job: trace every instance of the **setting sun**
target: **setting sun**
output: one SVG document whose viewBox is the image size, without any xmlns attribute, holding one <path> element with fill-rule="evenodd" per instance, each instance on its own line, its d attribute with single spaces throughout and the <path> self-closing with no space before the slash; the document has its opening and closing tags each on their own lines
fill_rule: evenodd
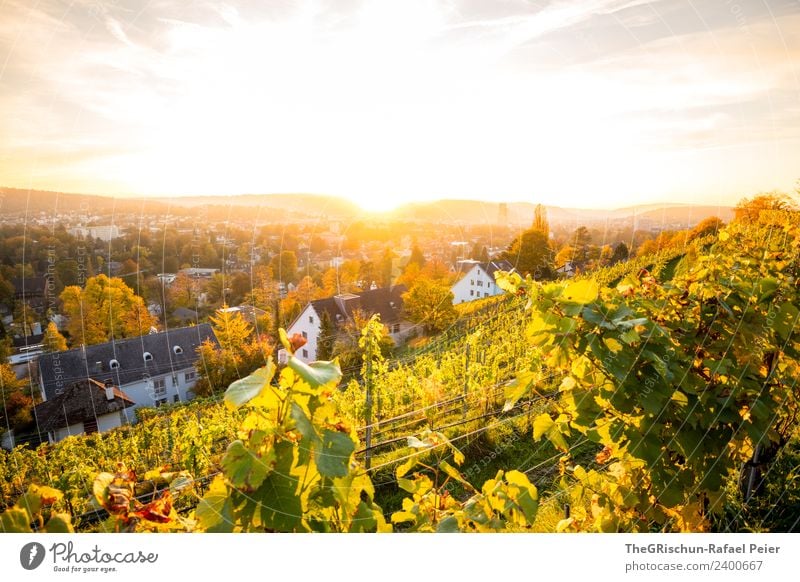
<svg viewBox="0 0 800 582">
<path fill-rule="evenodd" d="M 645 3 L 610 0 L 582 3 L 555 2 L 534 10 L 490 3 L 474 6 L 413 0 L 404 3 L 372 2 L 345 9 L 334 3 L 305 2 L 264 8 L 170 3 L 150 4 L 134 18 L 121 7 L 99 5 L 62 14 L 48 5 L 5 5 L 0 32 L 7 64 L 0 78 L 1 133 L 0 182 L 6 186 L 146 196 L 288 192 L 337 193 L 368 209 L 386 209 L 408 201 L 441 198 L 532 200 L 559 205 L 611 207 L 650 201 L 729 203 L 747 191 L 791 188 L 800 154 L 797 71 L 800 16 L 796 5 L 774 14 L 752 7 L 746 28 L 724 7 L 700 15 L 672 1 Z"/>
</svg>

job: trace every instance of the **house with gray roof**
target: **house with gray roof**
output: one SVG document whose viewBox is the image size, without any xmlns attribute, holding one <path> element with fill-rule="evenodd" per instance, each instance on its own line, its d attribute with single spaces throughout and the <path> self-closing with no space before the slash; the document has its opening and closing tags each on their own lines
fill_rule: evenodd
<svg viewBox="0 0 800 582">
<path fill-rule="evenodd" d="M 104 432 L 128 423 L 126 410 L 135 406 L 133 400 L 124 392 L 110 383 L 104 384 L 90 378 L 72 383 L 54 398 L 41 403 L 34 407 L 33 413 L 38 432 L 47 434 L 48 440 L 52 443 L 60 441 L 68 436 Z"/>
<path fill-rule="evenodd" d="M 408 290 L 403 284 L 391 287 L 379 288 L 361 292 L 341 294 L 313 301 L 308 304 L 287 330 L 288 335 L 300 334 L 307 342 L 294 355 L 306 362 L 316 361 L 320 341 L 322 318 L 327 318 L 334 328 L 342 328 L 346 323 L 354 320 L 355 313 L 359 312 L 365 316 L 380 315 L 381 322 L 387 327 L 390 337 L 398 344 L 406 340 L 413 331 L 414 325 L 404 318 L 402 295 Z"/>
<path fill-rule="evenodd" d="M 128 416 L 138 406 L 159 406 L 168 402 L 178 402 L 188 400 L 193 396 L 192 389 L 196 382 L 195 366 L 198 359 L 197 349 L 204 341 L 218 342 L 210 325 L 202 324 L 196 326 L 177 328 L 151 334 L 72 349 L 67 351 L 44 354 L 38 359 L 39 383 L 43 401 L 49 401 L 63 394 L 74 383 L 91 379 L 104 385 L 108 383 L 117 387 L 131 399 L 133 406 L 124 410 Z"/>
</svg>

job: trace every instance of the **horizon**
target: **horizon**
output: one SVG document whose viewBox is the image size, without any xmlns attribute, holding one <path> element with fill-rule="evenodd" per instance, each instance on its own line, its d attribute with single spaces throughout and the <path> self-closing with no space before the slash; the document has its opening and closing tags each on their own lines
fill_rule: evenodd
<svg viewBox="0 0 800 582">
<path fill-rule="evenodd" d="M 792 191 L 799 176 L 794 163 L 800 156 L 800 36 L 800 3 L 696 6 L 675 0 L 596 0 L 580 3 L 555 0 L 536 7 L 476 1 L 428 2 L 413 0 L 402 4 L 309 2 L 254 7 L 237 2 L 186 6 L 170 0 L 141 8 L 134 2 L 80 4 L 66 11 L 54 0 L 31 7 L 7 2 L 0 28 L 0 51 L 7 55 L 0 73 L 0 182 L 16 188 L 72 192 L 128 198 L 230 196 L 229 192 L 314 192 L 346 199 L 368 211 L 389 210 L 407 203 L 454 199 L 513 202 L 532 201 L 551 206 L 607 209 L 670 202 L 727 207 L 760 191 Z"/>
<path fill-rule="evenodd" d="M 741 199 L 767 192 L 761 191 L 752 193 L 728 204 L 673 202 L 661 200 L 634 203 L 620 206 L 576 206 L 553 204 L 546 204 L 535 199 L 501 199 L 491 200 L 476 198 L 439 198 L 427 200 L 412 200 L 401 202 L 395 206 L 376 209 L 367 208 L 346 196 L 331 194 L 308 192 L 239 193 L 227 194 L 203 194 L 149 195 L 72 192 L 21 188 L 10 186 L 0 186 L 0 196 L 4 195 L 2 190 L 15 190 L 69 196 L 89 196 L 130 201 L 150 201 L 169 204 L 171 198 L 185 199 L 255 197 L 282 197 L 301 196 L 334 199 L 352 204 L 365 214 L 391 214 L 408 206 L 421 205 L 433 205 L 441 203 L 472 203 L 496 205 L 501 204 L 526 204 L 533 206 L 540 204 L 547 208 L 556 208 L 564 210 L 590 211 L 594 210 L 610 212 L 636 208 L 657 207 L 661 208 L 676 207 L 704 207 L 733 208 Z M 789 192 L 790 197 L 794 194 Z"/>
</svg>

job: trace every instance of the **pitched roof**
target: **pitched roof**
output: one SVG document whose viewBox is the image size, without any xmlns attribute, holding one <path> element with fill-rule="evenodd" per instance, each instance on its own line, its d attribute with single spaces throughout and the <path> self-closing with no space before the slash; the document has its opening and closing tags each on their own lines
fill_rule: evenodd
<svg viewBox="0 0 800 582">
<path fill-rule="evenodd" d="M 492 261 L 480 263 L 479 262 L 479 266 L 489 274 L 493 276 L 496 271 L 512 271 L 514 268 L 510 262 L 506 260 L 496 260 Z"/>
<path fill-rule="evenodd" d="M 69 385 L 63 393 L 34 407 L 34 415 L 40 432 L 45 432 L 95 419 L 103 415 L 113 413 L 135 405 L 132 399 L 117 387 L 113 387 L 113 399 L 109 400 L 106 396 L 105 385 L 93 379 L 89 378 Z"/>
<path fill-rule="evenodd" d="M 42 355 L 39 359 L 39 370 L 47 399 L 55 397 L 59 391 L 74 382 L 91 377 L 103 383 L 108 380 L 119 386 L 139 381 L 146 376 L 155 376 L 193 367 L 198 357 L 196 350 L 207 339 L 218 345 L 217 340 L 210 325 L 206 323 L 195 326 L 179 328 L 157 333 Z M 143 355 L 147 352 L 152 355 L 152 359 L 146 362 Z M 120 365 L 114 370 L 111 366 L 112 359 Z"/>
<path fill-rule="evenodd" d="M 379 314 L 382 323 L 387 324 L 400 322 L 403 318 L 403 301 L 402 296 L 407 290 L 406 285 L 397 285 L 397 286 L 381 288 L 356 293 L 344 294 L 312 301 L 311 305 L 320 316 L 327 312 L 334 324 L 353 319 L 353 313 L 358 310 L 370 315 Z"/>
<path fill-rule="evenodd" d="M 24 296 L 35 296 L 44 295 L 47 287 L 47 281 L 45 277 L 30 277 L 26 278 L 13 278 L 12 281 L 16 295 L 22 295 L 24 291 Z"/>
</svg>

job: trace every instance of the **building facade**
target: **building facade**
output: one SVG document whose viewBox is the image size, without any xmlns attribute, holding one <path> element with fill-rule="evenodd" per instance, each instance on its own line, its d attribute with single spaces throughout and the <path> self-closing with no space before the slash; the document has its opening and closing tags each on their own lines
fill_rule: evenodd
<svg viewBox="0 0 800 582">
<path fill-rule="evenodd" d="M 158 406 L 168 403 L 186 401 L 193 397 L 192 389 L 196 382 L 197 348 L 205 341 L 218 342 L 209 323 L 176 329 L 43 355 L 38 360 L 40 390 L 44 401 L 51 400 L 61 395 L 70 386 L 76 382 L 94 380 L 103 384 L 110 383 L 122 390 L 134 404 L 124 411 L 128 421 L 134 421 L 133 410 L 141 406 Z"/>
<path fill-rule="evenodd" d="M 496 283 L 494 275 L 496 271 L 511 271 L 514 267 L 506 260 L 497 260 L 484 263 L 476 262 L 462 266 L 463 275 L 451 288 L 454 298 L 452 303 L 457 304 L 502 294 L 503 292 Z"/>
<path fill-rule="evenodd" d="M 299 349 L 295 355 L 305 362 L 317 361 L 321 341 L 334 341 L 336 329 L 340 329 L 348 322 L 352 322 L 356 312 L 360 312 L 365 316 L 379 314 L 382 322 L 387 328 L 390 336 L 397 345 L 404 342 L 414 330 L 414 325 L 404 318 L 402 294 L 406 292 L 406 287 L 401 285 L 387 288 L 379 288 L 363 292 L 339 295 L 310 302 L 286 331 L 290 337 L 297 333 L 306 340 L 306 344 Z M 333 337 L 328 338 L 322 337 L 323 317 L 329 322 L 334 333 Z"/>
</svg>

